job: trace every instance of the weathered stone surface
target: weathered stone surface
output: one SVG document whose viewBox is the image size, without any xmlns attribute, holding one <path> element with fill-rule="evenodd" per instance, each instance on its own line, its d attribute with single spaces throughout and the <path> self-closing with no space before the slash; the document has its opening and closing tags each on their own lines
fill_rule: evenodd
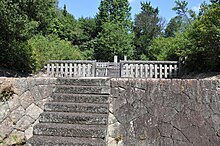
<svg viewBox="0 0 220 146">
<path fill-rule="evenodd" d="M 39 117 L 40 113 L 44 112 L 43 111 L 42 109 L 37 106 L 33 103 L 26 109 L 26 115 L 30 116 L 31 118 L 36 119 Z"/>
<path fill-rule="evenodd" d="M 106 130 L 106 126 L 104 125 L 87 125 L 69 124 L 63 124 L 45 123 L 38 123 L 34 128 L 34 135 L 44 135 L 53 136 L 70 137 L 82 137 L 99 138 L 104 138 L 105 136 Z"/>
<path fill-rule="evenodd" d="M 3 146 L 13 144 L 19 144 L 20 141 L 23 141 L 25 135 L 26 139 L 31 137 L 33 132 L 33 126 L 39 123 L 37 119 L 42 111 L 43 106 L 47 99 L 52 93 L 54 84 L 56 81 L 56 79 L 44 78 L 2 78 L 0 76 L 0 92 L 6 87 L 11 86 L 15 93 L 8 101 L 0 103 L 0 141 L 4 140 L 4 143 L 1 143 L 0 146 L 3 145 Z"/>
<path fill-rule="evenodd" d="M 29 128 L 32 123 L 34 123 L 35 120 L 32 118 L 28 116 L 25 116 L 23 117 L 16 123 L 15 128 L 19 130 L 24 131 L 28 128 Z"/>
<path fill-rule="evenodd" d="M 35 102 L 35 103 L 39 108 L 44 109 L 44 107 L 45 103 L 49 100 L 47 99 L 43 99 L 41 100 Z"/>
<path fill-rule="evenodd" d="M 109 86 L 80 86 L 64 85 L 57 85 L 56 88 L 55 93 L 68 93 L 72 94 L 70 93 L 75 94 L 102 94 L 106 95 L 110 94 L 110 90 Z"/>
<path fill-rule="evenodd" d="M 11 99 L 7 101 L 10 109 L 10 111 L 12 111 L 19 107 L 20 105 L 20 97 L 18 95 L 14 94 L 11 98 Z"/>
<path fill-rule="evenodd" d="M 49 99 L 49 101 L 56 102 L 65 102 L 86 103 L 103 103 L 108 104 L 108 99 L 109 95 L 97 95 L 81 94 L 62 94 L 54 93 Z"/>
<path fill-rule="evenodd" d="M 36 84 L 37 85 L 52 85 L 56 83 L 57 81 L 57 79 L 55 78 L 41 77 L 37 78 L 35 78 Z"/>
<path fill-rule="evenodd" d="M 26 91 L 26 92 L 22 94 L 20 98 L 22 107 L 26 109 L 27 107 L 31 105 L 34 101 L 34 99 L 31 94 L 30 91 Z"/>
<path fill-rule="evenodd" d="M 86 77 L 83 77 L 79 78 L 58 78 L 57 80 L 57 84 L 63 85 L 67 85 L 82 86 L 110 86 L 110 78 L 102 77 L 96 78 Z"/>
<path fill-rule="evenodd" d="M 59 112 L 43 112 L 40 116 L 39 120 L 40 120 L 41 123 L 55 123 L 72 124 L 78 124 L 95 125 L 106 125 L 107 123 L 107 114 L 95 114 L 87 113 L 89 114 L 83 113 L 77 113 Z"/>
<path fill-rule="evenodd" d="M 10 134 L 9 138 L 6 139 L 5 142 L 7 145 L 18 145 L 24 143 L 22 142 L 26 142 L 25 141 L 24 133 L 20 131 L 14 131 Z"/>
<path fill-rule="evenodd" d="M 0 105 L 0 123 L 6 118 L 10 110 L 8 104 L 3 102 L 1 102 Z"/>
<path fill-rule="evenodd" d="M 4 138 L 3 139 L 7 137 L 13 130 L 13 127 L 14 125 L 10 118 L 6 118 L 0 125 L 0 137 Z"/>
<path fill-rule="evenodd" d="M 40 85 L 39 84 L 38 89 L 40 93 L 42 98 L 44 99 L 51 95 L 53 91 L 54 87 L 53 85 Z"/>
<path fill-rule="evenodd" d="M 36 86 L 32 88 L 31 87 L 30 91 L 32 95 L 36 102 L 37 101 L 44 99 L 43 98 L 41 95 L 40 90 L 39 92 L 39 88 L 40 87 Z"/>
<path fill-rule="evenodd" d="M 25 135 L 26 140 L 30 139 L 33 135 L 33 127 L 28 127 L 30 128 L 26 129 L 24 133 Z"/>
<path fill-rule="evenodd" d="M 108 105 L 106 104 L 94 104 L 88 103 L 90 104 L 86 103 L 69 103 L 53 102 L 49 102 L 51 103 L 46 103 L 45 105 L 45 109 L 44 109 L 45 111 L 60 112 L 77 112 L 92 113 L 107 114 L 108 112 Z"/>
<path fill-rule="evenodd" d="M 134 146 L 138 145 L 143 146 L 194 146 L 204 146 L 211 145 L 216 146 L 220 144 L 220 137 L 218 133 L 220 130 L 220 122 L 220 111 L 219 80 L 185 80 L 175 79 L 171 80 L 143 79 L 111 79 L 111 94 L 109 101 L 109 110 L 111 113 L 109 117 L 110 124 L 108 132 L 108 144 L 118 146 L 119 142 L 114 141 L 118 134 L 123 136 L 123 140 L 120 141 L 123 146 Z M 113 123 L 117 120 L 116 124 Z"/>
<path fill-rule="evenodd" d="M 21 118 L 25 115 L 25 109 L 21 106 L 19 107 L 15 110 L 11 112 L 9 116 L 12 122 L 15 123 Z"/>
<path fill-rule="evenodd" d="M 20 78 L 16 80 L 14 84 L 16 94 L 20 96 L 22 94 L 26 91 L 27 91 L 28 87 L 27 78 Z"/>
<path fill-rule="evenodd" d="M 105 141 L 106 140 L 95 138 L 91 138 L 71 137 L 67 137 L 49 136 L 34 136 L 27 142 L 33 146 L 40 146 L 44 145 L 51 146 L 106 146 Z"/>
</svg>

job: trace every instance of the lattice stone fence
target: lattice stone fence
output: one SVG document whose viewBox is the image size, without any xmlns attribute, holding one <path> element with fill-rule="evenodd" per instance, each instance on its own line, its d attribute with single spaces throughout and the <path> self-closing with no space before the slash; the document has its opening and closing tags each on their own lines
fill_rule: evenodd
<svg viewBox="0 0 220 146">
<path fill-rule="evenodd" d="M 126 77 L 145 78 L 168 78 L 177 77 L 179 70 L 179 65 L 178 61 L 121 61 L 121 77 Z"/>
<path fill-rule="evenodd" d="M 96 60 L 50 60 L 45 67 L 47 75 L 53 77 L 122 77 L 143 78 L 174 78 L 178 76 L 180 71 L 180 63 L 177 61 L 120 61 L 119 63 L 115 62 L 96 62 Z"/>
</svg>

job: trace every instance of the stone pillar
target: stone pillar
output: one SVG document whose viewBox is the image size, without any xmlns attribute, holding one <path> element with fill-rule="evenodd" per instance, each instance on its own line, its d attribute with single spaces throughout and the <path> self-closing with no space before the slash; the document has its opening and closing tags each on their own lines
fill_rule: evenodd
<svg viewBox="0 0 220 146">
<path fill-rule="evenodd" d="M 117 63 L 118 61 L 118 56 L 114 56 L 114 63 Z"/>
</svg>

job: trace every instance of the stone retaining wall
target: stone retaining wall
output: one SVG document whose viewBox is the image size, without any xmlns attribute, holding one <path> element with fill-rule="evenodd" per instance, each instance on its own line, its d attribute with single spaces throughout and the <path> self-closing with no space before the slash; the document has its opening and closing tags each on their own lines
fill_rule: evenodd
<svg viewBox="0 0 220 146">
<path fill-rule="evenodd" d="M 108 145 L 111 146 L 220 146 L 220 80 L 167 80 L 145 79 L 111 79 L 111 95 L 109 109 L 110 115 L 109 113 L 108 138 Z"/>
<path fill-rule="evenodd" d="M 111 96 L 109 100 L 109 112 L 107 141 L 109 146 L 220 146 L 220 80 L 171 80 L 143 79 L 113 78 L 111 81 Z M 0 102 L 0 145 L 6 145 L 17 144 L 27 140 L 32 136 L 33 126 L 38 122 L 37 118 L 43 110 L 43 105 L 52 93 L 56 79 L 54 78 L 0 78 L 0 93 L 7 87 L 11 86 L 14 93 L 10 99 L 4 102 Z"/>
<path fill-rule="evenodd" d="M 54 78 L 0 78 L 0 94 L 6 88 L 11 87 L 11 91 L 15 93 L 6 101 L 0 101 L 0 145 L 7 145 L 18 144 L 24 142 L 32 136 L 33 126 L 38 123 L 37 117 L 43 112 L 43 107 L 45 102 L 47 101 L 53 90 L 56 79 Z"/>
</svg>

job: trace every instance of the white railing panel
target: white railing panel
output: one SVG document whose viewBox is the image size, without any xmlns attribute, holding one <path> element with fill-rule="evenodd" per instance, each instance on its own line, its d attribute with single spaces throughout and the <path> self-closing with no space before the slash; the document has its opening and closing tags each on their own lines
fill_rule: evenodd
<svg viewBox="0 0 220 146">
<path fill-rule="evenodd" d="M 144 78 L 142 77 L 149 78 L 171 78 L 176 77 L 178 76 L 179 68 L 179 62 L 177 61 L 121 61 L 121 77 L 136 77 Z"/>
</svg>

